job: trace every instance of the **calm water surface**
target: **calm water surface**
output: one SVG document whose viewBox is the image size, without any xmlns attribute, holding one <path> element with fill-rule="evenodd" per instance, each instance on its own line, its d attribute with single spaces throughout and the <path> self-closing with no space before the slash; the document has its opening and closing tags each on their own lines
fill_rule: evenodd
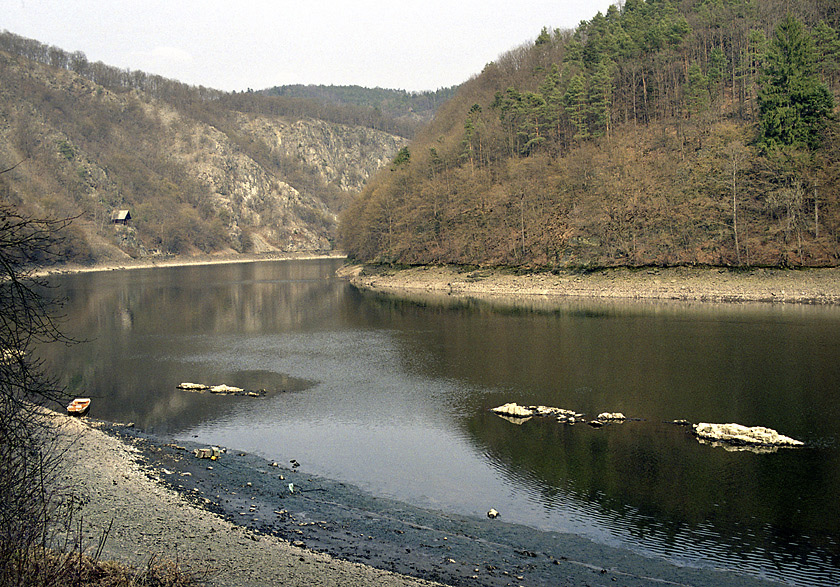
<svg viewBox="0 0 840 587">
<path fill-rule="evenodd" d="M 84 344 L 44 349 L 48 364 L 72 393 L 94 397 L 92 417 L 132 422 L 149 431 L 254 452 L 273 460 L 299 460 L 303 470 L 358 485 L 373 493 L 444 511 L 481 515 L 494 506 L 506 521 L 577 535 L 685 565 L 736 569 L 756 576 L 797 585 L 840 585 L 840 309 L 803 306 L 612 303 L 573 300 L 553 305 L 534 301 L 530 306 L 424 300 L 404 301 L 360 292 L 333 277 L 339 260 L 259 263 L 95 273 L 56 277 L 57 293 L 66 297 L 64 330 Z M 673 419 L 764 425 L 807 442 L 809 448 L 757 454 L 701 445 L 682 427 L 667 423 Z M 598 429 L 535 419 L 517 425 L 489 413 L 487 409 L 511 401 L 569 408 L 593 417 L 602 411 L 619 411 L 638 420 Z M 265 398 L 222 397 L 177 391 L 175 385 L 187 381 L 269 390 Z"/>
</svg>

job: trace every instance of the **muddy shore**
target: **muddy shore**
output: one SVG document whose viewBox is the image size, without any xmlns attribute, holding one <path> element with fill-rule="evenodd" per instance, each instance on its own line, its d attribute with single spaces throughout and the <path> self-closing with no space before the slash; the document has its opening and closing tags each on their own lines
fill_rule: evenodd
<svg viewBox="0 0 840 587">
<path fill-rule="evenodd" d="M 545 299 L 576 298 L 695 301 L 710 302 L 754 302 L 820 304 L 840 304 L 840 268 L 790 270 L 758 268 L 738 269 L 696 267 L 650 268 L 637 269 L 617 268 L 585 272 L 569 271 L 521 274 L 508 270 L 428 266 L 400 269 L 350 265 L 341 269 L 340 274 L 361 289 L 391 294 L 451 296 L 485 299 Z"/>
<path fill-rule="evenodd" d="M 342 560 L 310 550 L 278 537 L 257 532 L 232 522 L 200 505 L 190 491 L 179 491 L 164 480 L 167 469 L 143 456 L 152 445 L 114 431 L 119 428 L 101 423 L 56 415 L 67 449 L 66 470 L 58 481 L 63 488 L 70 487 L 85 503 L 80 514 L 87 549 L 95 550 L 98 540 L 107 533 L 103 558 L 118 560 L 142 568 L 152 557 L 172 559 L 200 576 L 207 575 L 209 585 L 232 587 L 262 587 L 268 585 L 346 586 L 381 585 L 396 587 L 428 587 L 433 583 Z M 186 472 L 182 467 L 177 474 Z"/>
<path fill-rule="evenodd" d="M 414 587 L 444 584 L 458 586 L 575 585 L 643 587 L 652 584 L 689 586 L 758 587 L 772 584 L 731 569 L 683 567 L 569 534 L 539 531 L 500 519 L 472 518 L 417 508 L 404 503 L 372 496 L 353 486 L 308 474 L 305 467 L 271 462 L 227 447 L 217 461 L 199 458 L 192 452 L 198 445 L 149 436 L 128 426 L 56 416 L 67 434 L 69 467 L 61 480 L 83 497 L 84 536 L 91 550 L 110 525 L 103 556 L 141 567 L 152 557 L 166 557 L 207 576 L 209 586 L 246 587 L 269 585 L 312 586 L 376 585 Z"/>
</svg>

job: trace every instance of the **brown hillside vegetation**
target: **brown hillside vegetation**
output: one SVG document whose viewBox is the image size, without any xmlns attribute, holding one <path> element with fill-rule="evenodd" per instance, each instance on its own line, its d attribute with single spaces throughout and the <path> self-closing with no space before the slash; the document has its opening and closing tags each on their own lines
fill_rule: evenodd
<svg viewBox="0 0 840 587">
<path fill-rule="evenodd" d="M 230 94 L 87 61 L 82 53 L 72 53 L 3 31 L 0 35 L 0 172 L 0 200 L 34 217 L 76 218 L 66 234 L 60 256 L 78 262 L 189 254 L 321 251 L 333 248 L 338 213 L 354 193 L 406 143 L 406 139 L 384 131 L 386 120 L 361 116 L 360 111 L 250 93 Z M 113 225 L 110 216 L 117 210 L 128 210 L 131 218 L 127 225 Z"/>
<path fill-rule="evenodd" d="M 840 258 L 840 150 L 834 103 L 840 89 L 840 10 L 835 3 L 815 0 L 784 3 L 752 0 L 703 1 L 629 0 L 571 31 L 543 31 L 535 41 L 510 52 L 489 65 L 438 112 L 434 122 L 371 183 L 341 218 L 341 242 L 350 255 L 361 260 L 417 264 L 447 263 L 541 268 L 702 264 L 718 265 L 835 266 Z"/>
</svg>

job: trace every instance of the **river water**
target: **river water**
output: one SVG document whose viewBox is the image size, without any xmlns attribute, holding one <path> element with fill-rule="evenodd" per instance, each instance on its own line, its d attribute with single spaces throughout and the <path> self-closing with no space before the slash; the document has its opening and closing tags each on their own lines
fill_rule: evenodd
<svg viewBox="0 0 840 587">
<path fill-rule="evenodd" d="M 683 566 L 732 569 L 754 577 L 797 585 L 840 585 L 840 308 L 784 305 L 726 305 L 673 302 L 536 301 L 516 304 L 422 298 L 407 300 L 361 292 L 333 276 L 341 261 L 317 260 L 162 268 L 55 276 L 53 293 L 65 298 L 63 331 L 83 342 L 72 346 L 51 345 L 43 351 L 47 366 L 73 394 L 93 397 L 92 417 L 134 424 L 149 432 L 251 452 L 280 461 L 298 460 L 302 470 L 359 486 L 372 494 L 439 511 L 480 516 L 495 507 L 505 520 L 541 530 L 573 534 Z M 700 444 L 676 419 L 766 426 L 806 442 L 808 447 L 761 454 Z M 513 424 L 487 410 L 511 401 L 572 409 L 592 417 L 604 411 L 623 413 L 633 420 L 597 429 L 539 418 Z M 269 392 L 259 398 L 196 394 L 175 389 L 182 382 L 230 385 Z"/>
</svg>

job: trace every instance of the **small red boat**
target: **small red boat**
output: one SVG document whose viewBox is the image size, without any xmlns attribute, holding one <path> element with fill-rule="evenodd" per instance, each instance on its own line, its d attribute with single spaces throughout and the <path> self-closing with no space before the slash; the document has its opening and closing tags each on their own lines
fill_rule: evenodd
<svg viewBox="0 0 840 587">
<path fill-rule="evenodd" d="M 76 398 L 67 406 L 67 410 L 70 415 L 82 416 L 87 413 L 90 407 L 91 399 L 89 398 Z"/>
</svg>

